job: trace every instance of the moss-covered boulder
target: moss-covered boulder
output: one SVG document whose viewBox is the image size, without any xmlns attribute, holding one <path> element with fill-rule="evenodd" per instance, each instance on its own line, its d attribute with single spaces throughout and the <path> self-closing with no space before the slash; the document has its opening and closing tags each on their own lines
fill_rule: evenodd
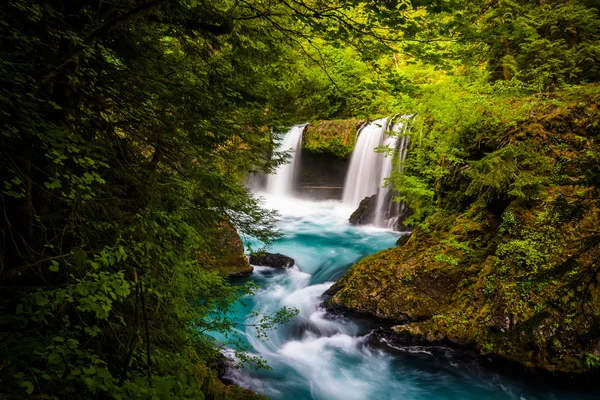
<svg viewBox="0 0 600 400">
<path fill-rule="evenodd" d="M 248 261 L 244 251 L 244 246 L 236 229 L 230 222 L 222 222 L 217 229 L 216 235 L 218 239 L 214 248 L 210 249 L 209 253 L 207 263 L 214 270 L 221 275 L 226 276 L 248 276 L 253 272 L 253 268 Z"/>
<path fill-rule="evenodd" d="M 329 291 L 328 308 L 349 310 L 397 322 L 388 334 L 405 343 L 454 343 L 471 347 L 480 353 L 518 362 L 524 366 L 553 372 L 580 373 L 600 370 L 600 182 L 599 95 L 568 106 L 558 106 L 551 101 L 531 111 L 522 119 L 500 128 L 485 142 L 473 147 L 472 160 L 450 165 L 442 158 L 437 164 L 449 171 L 435 183 L 437 207 L 402 246 L 377 253 L 360 261 Z"/>
<path fill-rule="evenodd" d="M 303 135 L 303 149 L 316 153 L 328 154 L 340 158 L 350 158 L 355 145 L 357 131 L 365 122 L 364 120 L 354 119 L 347 119 L 345 120 L 330 120 L 317 122 L 309 124 Z"/>
</svg>

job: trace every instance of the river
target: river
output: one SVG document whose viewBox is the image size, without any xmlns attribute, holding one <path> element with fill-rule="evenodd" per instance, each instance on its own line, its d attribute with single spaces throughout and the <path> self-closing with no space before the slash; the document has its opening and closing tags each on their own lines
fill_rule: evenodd
<svg viewBox="0 0 600 400">
<path fill-rule="evenodd" d="M 322 294 L 356 262 L 367 255 L 394 246 L 399 233 L 377 228 L 352 226 L 346 221 L 350 211 L 337 201 L 308 201 L 285 197 L 267 197 L 265 207 L 279 210 L 281 216 L 279 227 L 283 235 L 269 251 L 287 255 L 295 259 L 296 265 L 288 270 L 277 270 L 267 267 L 256 267 L 251 280 L 262 286 L 254 296 L 248 296 L 237 308 L 237 318 L 252 322 L 251 312 L 267 315 L 284 306 L 297 308 L 299 314 L 289 323 L 270 333 L 267 339 L 260 338 L 252 326 L 239 331 L 251 348 L 251 354 L 261 356 L 273 370 L 230 369 L 227 378 L 236 384 L 275 399 L 335 399 L 350 400 L 381 399 L 424 400 L 433 399 L 590 399 L 598 397 L 565 391 L 539 383 L 535 384 L 515 380 L 483 367 L 475 361 L 466 359 L 458 352 L 442 348 L 370 346 L 367 334 L 377 323 L 328 314 L 321 306 Z"/>
</svg>

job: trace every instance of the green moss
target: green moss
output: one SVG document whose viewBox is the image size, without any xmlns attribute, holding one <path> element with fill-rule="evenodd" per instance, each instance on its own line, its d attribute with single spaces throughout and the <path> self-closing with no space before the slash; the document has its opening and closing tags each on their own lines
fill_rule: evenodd
<svg viewBox="0 0 600 400">
<path fill-rule="evenodd" d="M 435 183 L 436 206 L 402 247 L 386 250 L 361 260 L 336 285 L 337 291 L 330 303 L 410 325 L 394 330 L 402 337 L 411 336 L 434 342 L 443 339 L 473 346 L 481 352 L 520 362 L 525 366 L 564 372 L 583 372 L 598 368 L 600 336 L 597 327 L 600 316 L 600 285 L 596 284 L 598 271 L 594 263 L 600 253 L 594 238 L 599 237 L 600 204 L 590 171 L 595 171 L 600 163 L 600 145 L 597 141 L 600 95 L 597 88 L 592 98 L 578 99 L 572 105 L 552 102 L 538 108 L 534 114 L 524 108 L 525 116 L 510 120 L 508 126 L 500 124 L 480 139 L 488 146 L 486 155 L 468 143 L 464 151 L 465 160 L 454 164 L 432 157 L 428 161 L 443 169 Z M 474 190 L 464 197 L 468 187 Z M 491 160 L 485 166 L 480 160 Z M 572 99 L 568 92 L 563 98 Z"/>
<path fill-rule="evenodd" d="M 316 153 L 328 154 L 340 158 L 350 158 L 355 144 L 357 131 L 365 121 L 354 119 L 348 119 L 346 120 L 333 120 L 316 122 L 309 125 L 303 135 L 303 148 Z"/>
<path fill-rule="evenodd" d="M 211 250 L 207 256 L 207 264 L 219 274 L 223 276 L 242 276 L 251 274 L 253 269 L 244 253 L 244 246 L 238 234 L 236 229 L 232 224 L 224 222 L 218 228 L 218 240 L 215 247 Z"/>
<path fill-rule="evenodd" d="M 212 370 L 201 364 L 196 364 L 197 373 L 196 377 L 199 383 L 201 389 L 204 394 L 206 400 L 267 400 L 267 398 L 256 394 L 248 390 L 232 385 L 225 385 L 218 377 L 216 371 Z"/>
</svg>

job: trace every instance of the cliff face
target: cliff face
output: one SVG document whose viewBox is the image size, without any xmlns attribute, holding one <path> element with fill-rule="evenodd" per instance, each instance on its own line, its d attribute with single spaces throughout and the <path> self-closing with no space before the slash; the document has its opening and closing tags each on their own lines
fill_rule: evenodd
<svg viewBox="0 0 600 400">
<path fill-rule="evenodd" d="M 345 120 L 332 120 L 322 121 L 310 124 L 305 131 L 303 137 L 303 148 L 312 152 L 326 154 L 334 156 L 338 158 L 347 159 L 351 156 L 356 140 L 357 130 L 366 122 L 363 120 L 351 119 Z"/>
<path fill-rule="evenodd" d="M 435 184 L 437 207 L 402 246 L 375 254 L 360 261 L 329 291 L 334 295 L 326 302 L 330 308 L 356 311 L 397 322 L 390 334 L 398 340 L 410 343 L 431 343 L 450 342 L 473 347 L 480 352 L 519 362 L 526 366 L 559 372 L 586 372 L 600 367 L 600 232 L 598 228 L 600 205 L 600 160 L 598 94 L 567 106 L 545 105 L 516 123 L 503 127 L 485 145 L 488 151 L 459 165 L 446 167 L 450 172 Z"/>
</svg>

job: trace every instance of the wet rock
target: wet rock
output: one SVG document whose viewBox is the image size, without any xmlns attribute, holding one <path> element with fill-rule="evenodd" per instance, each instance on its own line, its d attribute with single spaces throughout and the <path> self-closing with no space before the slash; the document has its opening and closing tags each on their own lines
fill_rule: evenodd
<svg viewBox="0 0 600 400">
<path fill-rule="evenodd" d="M 410 227 L 404 225 L 404 221 L 414 213 L 404 204 L 392 201 L 394 196 L 394 192 L 388 191 L 381 203 L 383 206 L 382 215 L 385 221 L 395 219 L 395 223 L 391 228 L 400 232 L 409 232 L 411 231 Z M 377 213 L 378 200 L 377 199 L 381 192 L 380 190 L 378 193 L 369 197 L 365 197 L 360 203 L 357 209 L 352 214 L 349 219 L 349 222 L 354 225 L 364 225 L 373 223 Z"/>
<path fill-rule="evenodd" d="M 250 264 L 260 266 L 264 266 L 282 269 L 291 268 L 295 263 L 294 259 L 291 258 L 282 254 L 276 253 L 260 252 L 262 253 L 255 253 L 251 254 L 249 260 Z"/>
<path fill-rule="evenodd" d="M 341 287 L 336 284 L 334 284 L 324 292 L 322 296 L 325 297 L 330 297 L 336 294 L 341 288 Z"/>
<path fill-rule="evenodd" d="M 408 323 L 394 326 L 389 329 L 382 328 L 372 331 L 369 336 L 369 342 L 373 344 L 376 343 L 384 343 L 402 346 L 441 346 L 456 349 L 461 349 L 465 351 L 472 351 L 473 348 L 471 343 L 453 338 L 448 337 L 440 333 L 434 333 L 431 331 L 424 331 L 416 324 Z"/>
<path fill-rule="evenodd" d="M 404 221 L 415 213 L 407 206 L 403 203 L 400 203 L 397 207 L 398 209 L 396 213 L 397 217 L 396 224 L 393 229 L 400 232 L 412 232 L 412 227 L 405 225 Z"/>
<path fill-rule="evenodd" d="M 410 234 L 402 234 L 398 239 L 396 242 L 396 246 L 399 247 L 406 243 L 410 238 Z"/>
<path fill-rule="evenodd" d="M 358 207 L 352 214 L 349 219 L 349 222 L 354 225 L 362 225 L 372 223 L 375 217 L 377 204 L 377 194 L 369 197 L 364 198 L 360 203 Z"/>
</svg>

